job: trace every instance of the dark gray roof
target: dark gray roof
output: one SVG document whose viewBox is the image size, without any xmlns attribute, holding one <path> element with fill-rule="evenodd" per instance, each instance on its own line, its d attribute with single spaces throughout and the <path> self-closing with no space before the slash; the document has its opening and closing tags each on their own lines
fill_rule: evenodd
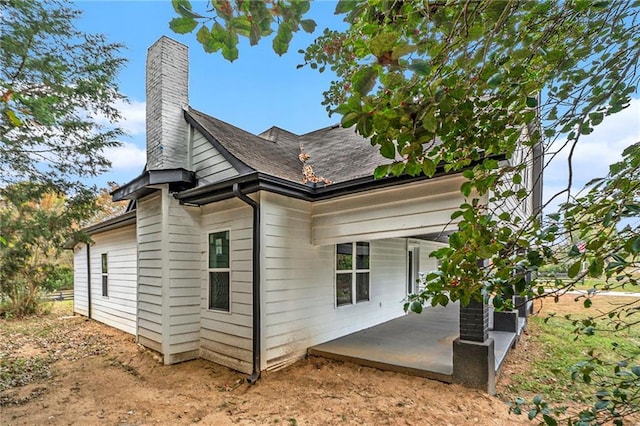
<svg viewBox="0 0 640 426">
<path fill-rule="evenodd" d="M 317 176 L 336 182 L 343 182 L 373 174 L 375 167 L 388 161 L 381 156 L 377 147 L 371 146 L 369 141 L 356 134 L 354 128 L 345 129 L 337 125 L 324 128 L 302 135 L 297 135 L 275 126 L 263 132 L 259 135 L 255 135 L 191 108 L 186 113 L 193 119 L 208 133 L 207 137 L 214 140 L 238 161 L 256 171 L 299 183 L 302 179 L 302 164 L 298 157 L 301 145 L 310 156 L 307 164 L 311 164 Z"/>
</svg>

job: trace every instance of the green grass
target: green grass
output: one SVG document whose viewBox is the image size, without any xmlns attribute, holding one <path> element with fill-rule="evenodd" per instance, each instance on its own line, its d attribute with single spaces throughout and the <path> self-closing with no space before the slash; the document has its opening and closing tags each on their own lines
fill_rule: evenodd
<svg viewBox="0 0 640 426">
<path fill-rule="evenodd" d="M 589 290 L 595 288 L 599 291 L 624 292 L 635 292 L 640 293 L 640 286 L 636 286 L 628 284 L 623 287 L 619 286 L 614 286 L 608 287 L 604 280 L 588 278 L 576 284 L 575 287 L 576 290 Z"/>
<path fill-rule="evenodd" d="M 598 384 L 596 379 L 590 384 L 583 382 L 581 374 L 574 382 L 571 377 L 572 367 L 588 358 L 591 351 L 605 363 L 616 362 L 629 354 L 635 354 L 635 364 L 640 360 L 640 324 L 626 330 L 614 332 L 611 325 L 601 324 L 594 335 L 581 335 L 574 341 L 576 327 L 571 320 L 581 317 L 574 315 L 570 321 L 562 316 L 552 317 L 547 321 L 540 317 L 530 317 L 529 326 L 529 340 L 533 347 L 537 347 L 536 355 L 525 373 L 513 375 L 511 384 L 508 390 L 510 394 L 526 397 L 531 397 L 538 394 L 543 395 L 550 402 L 559 403 L 570 401 L 581 403 L 592 401 Z M 596 367 L 593 377 L 597 378 L 602 374 L 613 375 L 613 366 Z"/>
</svg>

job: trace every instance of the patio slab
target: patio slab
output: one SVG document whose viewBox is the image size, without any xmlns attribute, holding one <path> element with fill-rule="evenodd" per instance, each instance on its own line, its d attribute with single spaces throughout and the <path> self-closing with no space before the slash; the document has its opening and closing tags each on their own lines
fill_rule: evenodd
<svg viewBox="0 0 640 426">
<path fill-rule="evenodd" d="M 455 303 L 445 307 L 426 307 L 420 315 L 412 313 L 360 331 L 308 348 L 308 354 L 354 363 L 389 371 L 393 371 L 437 380 L 449 383 L 453 381 L 453 342 L 459 335 L 459 304 Z M 497 371 L 517 337 L 515 333 L 489 331 L 489 336 L 495 339 L 495 366 Z"/>
</svg>

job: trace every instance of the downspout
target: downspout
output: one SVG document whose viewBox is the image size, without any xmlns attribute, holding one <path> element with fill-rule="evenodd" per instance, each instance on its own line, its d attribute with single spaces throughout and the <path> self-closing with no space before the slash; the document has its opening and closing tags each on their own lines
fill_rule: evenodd
<svg viewBox="0 0 640 426">
<path fill-rule="evenodd" d="M 261 328 L 260 290 L 260 208 L 259 203 L 250 198 L 240 191 L 238 182 L 233 184 L 233 195 L 253 208 L 253 257 L 252 261 L 253 275 L 253 284 L 252 288 L 253 296 L 253 356 L 253 365 L 252 374 L 246 379 L 250 384 L 254 384 L 260 377 L 261 365 L 261 345 L 260 341 L 261 337 Z"/>
<path fill-rule="evenodd" d="M 90 244 L 86 243 L 87 266 L 87 298 L 88 304 L 87 308 L 88 318 L 90 319 L 92 318 L 91 305 L 91 269 L 90 248 Z"/>
</svg>

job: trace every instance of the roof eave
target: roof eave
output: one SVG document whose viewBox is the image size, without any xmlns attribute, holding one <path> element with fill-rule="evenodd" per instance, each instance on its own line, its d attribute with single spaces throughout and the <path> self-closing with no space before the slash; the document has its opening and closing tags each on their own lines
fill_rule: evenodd
<svg viewBox="0 0 640 426">
<path fill-rule="evenodd" d="M 111 193 L 113 201 L 133 200 L 141 198 L 155 191 L 150 185 L 169 184 L 173 191 L 181 191 L 192 188 L 196 185 L 196 173 L 182 168 L 176 169 L 148 170 L 128 183 L 115 190 Z"/>
<path fill-rule="evenodd" d="M 87 234 L 91 235 L 131 225 L 135 225 L 137 214 L 136 209 L 123 214 L 96 224 L 86 227 L 81 231 Z M 74 239 L 68 239 L 63 246 L 64 249 L 72 249 L 77 245 L 79 241 Z"/>
</svg>

